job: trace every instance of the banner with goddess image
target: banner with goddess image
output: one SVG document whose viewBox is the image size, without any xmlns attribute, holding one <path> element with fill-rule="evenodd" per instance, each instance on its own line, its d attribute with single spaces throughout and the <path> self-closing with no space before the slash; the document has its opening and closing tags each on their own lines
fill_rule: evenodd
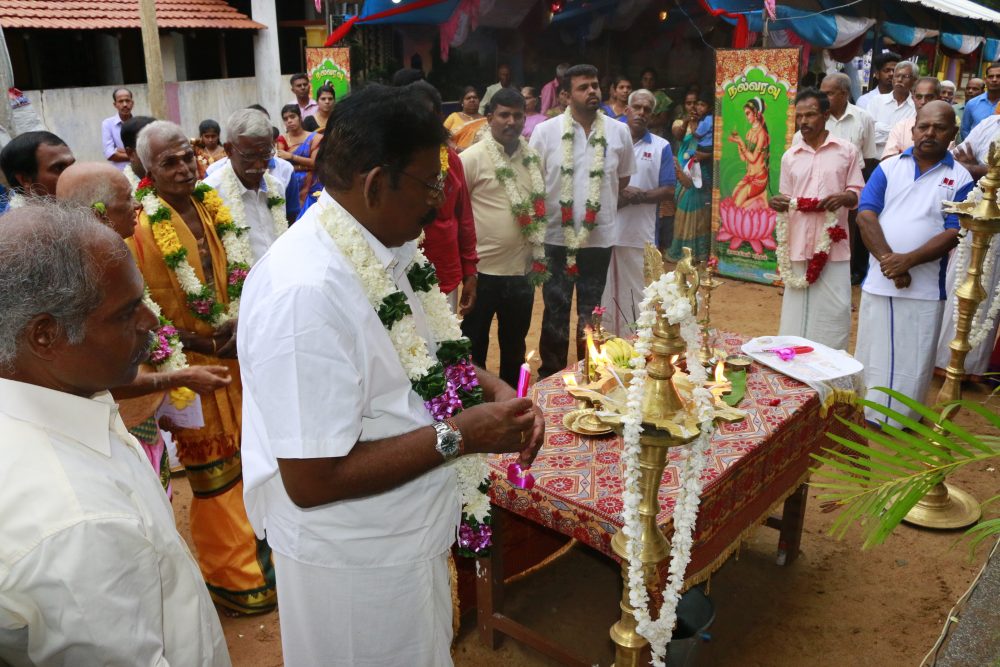
<svg viewBox="0 0 1000 667">
<path fill-rule="evenodd" d="M 713 246 L 720 274 L 749 281 L 771 284 L 778 282 L 774 235 L 776 214 L 768 205 L 769 199 L 778 193 L 781 157 L 791 142 L 795 131 L 793 102 L 796 93 L 800 55 L 798 48 L 717 50 L 716 111 L 713 146 L 716 175 L 713 196 Z"/>
</svg>

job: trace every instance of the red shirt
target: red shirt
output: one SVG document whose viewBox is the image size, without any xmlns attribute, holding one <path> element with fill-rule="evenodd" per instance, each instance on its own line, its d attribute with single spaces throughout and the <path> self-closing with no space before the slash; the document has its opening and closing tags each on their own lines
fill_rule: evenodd
<svg viewBox="0 0 1000 667">
<path fill-rule="evenodd" d="M 448 294 L 458 287 L 464 278 L 477 273 L 476 233 L 471 203 L 461 160 L 456 152 L 449 147 L 448 152 L 449 169 L 446 176 L 445 199 L 439 208 L 437 218 L 424 229 L 423 251 L 435 268 L 442 292 Z"/>
</svg>

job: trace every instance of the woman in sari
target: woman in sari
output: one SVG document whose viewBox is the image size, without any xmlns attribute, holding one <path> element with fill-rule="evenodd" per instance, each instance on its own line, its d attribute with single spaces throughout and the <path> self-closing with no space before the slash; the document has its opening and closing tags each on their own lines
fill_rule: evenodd
<svg viewBox="0 0 1000 667">
<path fill-rule="evenodd" d="M 315 160 L 315 152 L 318 148 L 319 142 L 317 133 L 308 133 L 302 128 L 301 113 L 297 104 L 287 104 L 282 109 L 282 118 L 287 132 L 279 138 L 279 144 L 286 147 L 277 151 L 277 157 L 290 161 L 294 170 L 285 193 L 286 205 L 286 217 L 289 222 L 295 221 L 301 213 L 304 196 L 312 184 L 312 177 Z"/>
<path fill-rule="evenodd" d="M 472 122 L 484 118 L 478 111 L 480 99 L 476 88 L 470 85 L 464 89 L 461 104 L 461 110 L 452 113 L 444 120 L 444 126 L 450 133 L 455 134 L 461 130 L 464 126 Z"/>
<path fill-rule="evenodd" d="M 683 247 L 690 247 L 695 263 L 706 260 L 709 254 L 711 233 L 711 179 L 704 177 L 702 169 L 709 171 L 712 169 L 710 160 L 702 166 L 694 156 L 698 151 L 699 139 L 695 131 L 700 120 L 695 114 L 689 118 L 686 133 L 680 144 L 675 169 L 678 182 L 675 195 L 676 205 L 673 228 L 673 238 L 665 258 L 672 262 L 678 261 L 683 257 Z"/>
</svg>

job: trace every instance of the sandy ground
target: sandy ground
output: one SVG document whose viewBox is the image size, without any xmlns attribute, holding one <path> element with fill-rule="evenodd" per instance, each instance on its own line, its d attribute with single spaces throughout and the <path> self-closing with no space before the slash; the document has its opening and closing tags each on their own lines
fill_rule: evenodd
<svg viewBox="0 0 1000 667">
<path fill-rule="evenodd" d="M 889 666 L 918 664 L 936 640 L 950 608 L 969 586 L 987 556 L 984 548 L 971 560 L 958 532 L 936 532 L 901 526 L 882 547 L 862 552 L 857 530 L 840 542 L 826 535 L 834 516 L 822 513 L 814 493 L 810 493 L 800 557 L 790 568 L 775 565 L 776 531 L 759 527 L 738 553 L 712 577 L 708 591 L 717 609 L 709 640 L 698 645 L 694 664 L 728 666 Z M 620 582 L 618 565 L 601 555 L 580 546 L 543 570 L 507 588 L 507 614 L 564 643 L 595 664 L 609 665 L 614 657 L 607 630 L 617 618 Z M 720 328 L 752 335 L 775 333 L 781 300 L 775 288 L 727 280 L 713 296 L 713 323 Z M 278 611 L 261 617 L 222 618 L 234 665 L 250 667 L 282 665 Z M 476 636 L 474 617 L 465 617 L 455 647 L 456 666 L 546 665 L 556 664 L 528 648 L 506 639 L 496 652 L 482 646 Z M 952 481 L 981 500 L 995 494 L 1000 486 L 1000 472 L 986 465 L 956 473 Z M 187 518 L 191 495 L 184 478 L 176 477 L 174 506 L 179 529 L 188 538 Z M 538 339 L 542 309 L 540 295 L 535 307 L 529 347 Z M 965 397 L 985 399 L 985 389 L 970 385 Z M 984 426 L 965 416 L 962 421 L 983 433 Z M 317 632 L 322 632 L 322 619 L 317 619 Z M 495 351 L 489 366 L 495 371 Z"/>
</svg>

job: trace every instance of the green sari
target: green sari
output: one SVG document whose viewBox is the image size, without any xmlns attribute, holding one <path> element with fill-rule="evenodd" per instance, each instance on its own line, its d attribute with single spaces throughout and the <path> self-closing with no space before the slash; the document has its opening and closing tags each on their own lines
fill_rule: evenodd
<svg viewBox="0 0 1000 667">
<path fill-rule="evenodd" d="M 698 262 L 705 261 L 709 256 L 711 237 L 711 206 L 712 200 L 711 181 L 709 167 L 703 171 L 701 188 L 688 188 L 678 183 L 676 187 L 676 210 L 675 214 L 673 240 L 666 254 L 668 260 L 674 262 L 679 261 L 683 255 L 682 248 L 687 247 L 691 249 L 693 259 Z M 683 165 L 697 151 L 697 139 L 690 130 L 682 141 L 678 151 Z"/>
</svg>

